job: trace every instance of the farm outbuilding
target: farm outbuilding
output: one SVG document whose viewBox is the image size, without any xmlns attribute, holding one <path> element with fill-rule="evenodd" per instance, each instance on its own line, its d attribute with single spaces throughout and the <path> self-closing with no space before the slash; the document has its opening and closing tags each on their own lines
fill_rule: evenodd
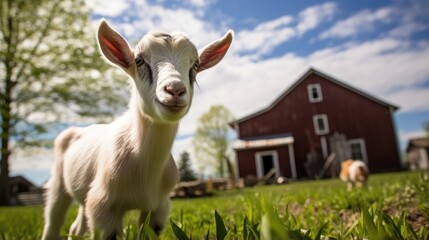
<svg viewBox="0 0 429 240">
<path fill-rule="evenodd" d="M 292 178 L 311 178 L 318 177 L 321 170 L 331 153 L 335 153 L 335 159 L 330 166 L 331 170 L 327 171 L 328 175 L 337 176 L 340 162 L 348 158 L 361 159 L 367 163 L 371 172 L 380 172 L 395 171 L 401 168 L 394 118 L 394 113 L 398 107 L 312 68 L 303 75 L 272 103 L 267 107 L 250 115 L 237 120 L 231 124 L 237 132 L 238 138 L 234 145 L 236 156 L 239 177 L 245 178 L 251 176 L 260 178 L 274 168 L 277 176 Z"/>
<path fill-rule="evenodd" d="M 413 170 L 429 170 L 429 137 L 420 137 L 416 138 L 410 138 L 406 149 L 406 157 L 407 163 L 410 169 Z"/>
<path fill-rule="evenodd" d="M 14 176 L 9 179 L 11 197 L 10 202 L 11 205 L 22 205 L 39 204 L 43 204 L 43 189 L 35 185 L 30 181 L 26 178 L 22 176 Z"/>
</svg>

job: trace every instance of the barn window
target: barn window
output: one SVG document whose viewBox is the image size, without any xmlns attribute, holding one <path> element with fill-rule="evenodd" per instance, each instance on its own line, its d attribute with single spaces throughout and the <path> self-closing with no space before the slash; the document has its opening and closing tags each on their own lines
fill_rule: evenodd
<svg viewBox="0 0 429 240">
<path fill-rule="evenodd" d="M 315 115 L 313 116 L 313 120 L 315 132 L 317 135 L 321 135 L 329 133 L 329 129 L 328 120 L 326 114 L 318 114 L 320 115 Z"/>
<path fill-rule="evenodd" d="M 352 159 L 361 160 L 365 162 L 368 162 L 367 157 L 365 143 L 364 139 L 352 139 L 347 141 L 350 147 Z"/>
<path fill-rule="evenodd" d="M 323 98 L 320 84 L 309 84 L 307 88 L 308 90 L 309 101 L 313 103 L 320 102 L 324 99 Z"/>
</svg>

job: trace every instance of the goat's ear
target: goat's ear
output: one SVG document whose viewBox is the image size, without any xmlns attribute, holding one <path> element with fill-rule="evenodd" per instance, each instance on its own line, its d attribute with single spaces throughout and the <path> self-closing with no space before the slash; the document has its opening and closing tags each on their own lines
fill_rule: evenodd
<svg viewBox="0 0 429 240">
<path fill-rule="evenodd" d="M 199 65 L 197 69 L 197 73 L 210 68 L 214 66 L 218 63 L 220 62 L 227 52 L 231 44 L 233 39 L 233 35 L 234 35 L 232 30 L 229 30 L 223 37 L 211 43 L 204 47 L 202 52 L 199 57 Z"/>
<path fill-rule="evenodd" d="M 121 67 L 126 71 L 128 70 L 134 61 L 134 56 L 133 52 L 128 43 L 120 34 L 115 31 L 109 26 L 105 20 L 102 20 L 98 29 L 98 40 L 99 46 L 104 56 L 111 62 Z"/>
</svg>

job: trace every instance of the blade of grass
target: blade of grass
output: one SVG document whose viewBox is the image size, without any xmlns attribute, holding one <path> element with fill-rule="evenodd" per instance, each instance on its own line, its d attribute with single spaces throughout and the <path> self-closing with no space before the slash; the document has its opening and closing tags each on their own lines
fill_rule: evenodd
<svg viewBox="0 0 429 240">
<path fill-rule="evenodd" d="M 144 224 L 141 226 L 140 227 L 137 239 L 158 239 L 158 236 L 153 230 L 150 226 L 151 212 L 149 212 L 149 213 L 146 217 Z"/>
<path fill-rule="evenodd" d="M 250 232 L 255 240 L 259 240 L 260 239 L 260 235 L 258 229 L 259 223 L 258 223 L 251 225 L 250 230 Z M 250 236 L 249 237 L 250 239 Z"/>
<path fill-rule="evenodd" d="M 131 229 L 131 225 L 129 221 L 126 229 L 125 238 L 124 236 L 125 240 L 127 240 L 129 239 L 129 237 Z"/>
<path fill-rule="evenodd" d="M 215 214 L 216 232 L 216 236 L 217 240 L 222 240 L 226 238 L 227 232 L 224 222 L 222 218 L 216 210 L 215 209 Z"/>
<path fill-rule="evenodd" d="M 206 240 L 210 240 L 210 228 L 209 228 L 206 234 L 205 238 Z"/>
<path fill-rule="evenodd" d="M 243 222 L 243 239 L 246 240 L 248 239 L 248 221 L 247 216 L 245 216 Z"/>
<path fill-rule="evenodd" d="M 401 234 L 400 230 L 397 225 L 391 217 L 387 214 L 383 214 L 383 219 L 385 223 L 385 226 L 391 231 L 390 235 L 396 237 L 394 238 L 402 240 L 404 239 Z"/>
<path fill-rule="evenodd" d="M 361 219 L 357 219 L 349 228 L 344 235 L 344 238 L 347 239 L 350 234 L 354 231 L 357 226 L 358 224 L 359 226 L 360 220 Z M 353 239 L 353 238 L 354 237 L 350 238 Z"/>
<path fill-rule="evenodd" d="M 316 234 L 314 239 L 322 239 L 323 236 L 322 235 L 327 227 L 328 226 L 328 222 L 325 223 L 321 226 Z"/>
<path fill-rule="evenodd" d="M 172 219 L 170 219 L 170 224 L 172 228 L 173 232 L 178 239 L 181 240 L 189 240 L 191 239 L 187 236 L 185 232 L 174 223 Z"/>
<path fill-rule="evenodd" d="M 368 232 L 369 236 L 373 236 L 377 235 L 377 229 L 373 221 L 373 217 L 370 215 L 369 210 L 368 208 L 364 207 L 362 207 L 361 210 L 361 215 L 362 223 L 364 227 Z"/>
</svg>

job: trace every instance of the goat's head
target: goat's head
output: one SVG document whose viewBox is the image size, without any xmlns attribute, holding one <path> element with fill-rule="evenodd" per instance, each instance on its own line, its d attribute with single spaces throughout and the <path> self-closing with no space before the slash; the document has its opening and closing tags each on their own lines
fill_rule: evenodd
<svg viewBox="0 0 429 240">
<path fill-rule="evenodd" d="M 135 86 L 138 91 L 141 100 L 139 104 L 142 112 L 153 120 L 160 121 L 175 122 L 182 118 L 188 111 L 192 101 L 193 90 L 196 74 L 214 66 L 223 58 L 230 46 L 233 38 L 233 34 L 231 30 L 221 38 L 207 45 L 199 54 L 193 43 L 185 36 L 179 33 L 171 34 L 167 34 L 160 32 L 150 32 L 140 40 L 135 49 L 131 48 L 128 43 L 121 35 L 116 32 L 103 20 L 99 26 L 98 35 L 98 40 L 101 51 L 109 61 L 123 69 L 134 81 Z"/>
</svg>

